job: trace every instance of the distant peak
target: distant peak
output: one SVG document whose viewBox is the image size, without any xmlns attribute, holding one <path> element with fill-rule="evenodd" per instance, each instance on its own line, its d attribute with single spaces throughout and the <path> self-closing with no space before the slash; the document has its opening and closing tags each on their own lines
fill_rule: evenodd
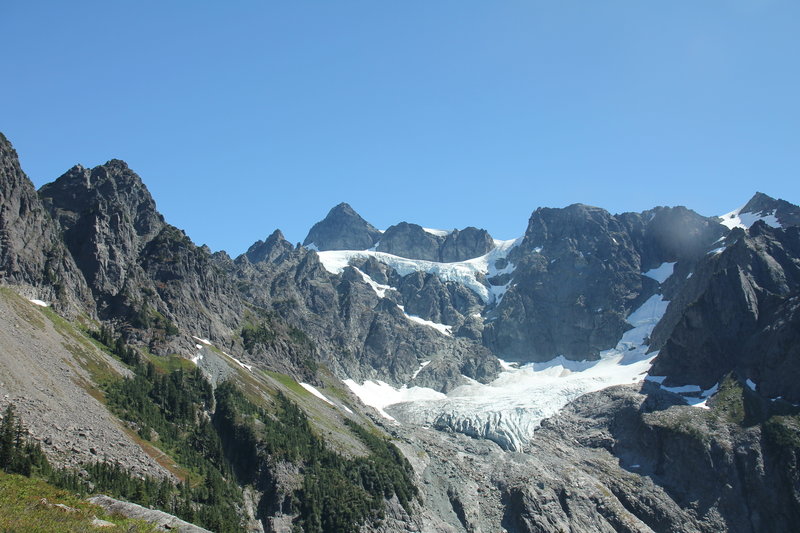
<svg viewBox="0 0 800 533">
<path fill-rule="evenodd" d="M 318 250 L 369 249 L 380 237 L 380 232 L 360 216 L 349 204 L 342 202 L 330 210 L 325 218 L 312 227 L 303 243 L 304 246 L 315 245 Z"/>
<path fill-rule="evenodd" d="M 102 166 L 124 169 L 129 169 L 129 167 L 127 163 L 123 160 L 117 159 L 112 159 L 108 161 Z"/>
<path fill-rule="evenodd" d="M 268 236 L 265 242 L 269 243 L 286 240 L 284 235 L 280 229 L 276 229 L 276 230 Z"/>
<path fill-rule="evenodd" d="M 774 210 L 777 206 L 778 201 L 775 199 L 761 192 L 756 192 L 752 198 L 740 209 L 740 213 L 756 213 L 768 210 Z"/>
<path fill-rule="evenodd" d="M 361 218 L 359 214 L 346 202 L 341 202 L 332 208 L 329 212 L 326 218 L 333 216 L 339 216 L 343 215 L 348 216 L 353 216 Z"/>
</svg>

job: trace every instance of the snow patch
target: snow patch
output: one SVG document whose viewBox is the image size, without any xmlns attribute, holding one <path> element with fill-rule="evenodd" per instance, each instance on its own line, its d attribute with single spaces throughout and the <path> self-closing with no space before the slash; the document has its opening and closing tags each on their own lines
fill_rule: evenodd
<svg viewBox="0 0 800 533">
<path fill-rule="evenodd" d="M 318 246 L 314 243 L 310 243 L 307 245 L 305 245 L 305 248 L 309 250 L 312 250 L 316 252 L 319 252 L 319 250 Z"/>
<path fill-rule="evenodd" d="M 429 388 L 404 386 L 398 389 L 382 381 L 366 381 L 360 385 L 351 379 L 347 379 L 343 381 L 364 404 L 374 408 L 384 417 L 392 421 L 397 421 L 383 410 L 386 406 L 394 404 L 411 401 L 419 401 L 444 398 L 444 394 Z"/>
<path fill-rule="evenodd" d="M 432 362 L 429 360 L 430 361 L 425 361 L 421 363 L 419 367 L 414 373 L 412 376 L 412 380 L 416 378 L 421 371 L 428 365 Z"/>
<path fill-rule="evenodd" d="M 662 283 L 673 274 L 675 262 L 665 262 L 655 268 L 643 273 L 644 276 L 649 277 L 655 280 L 659 283 Z"/>
<path fill-rule="evenodd" d="M 331 405 L 336 405 L 326 397 L 317 389 L 313 386 L 307 383 L 299 382 L 299 385 L 316 397 Z"/>
<path fill-rule="evenodd" d="M 37 299 L 29 299 L 28 301 L 35 305 L 42 307 L 48 307 L 51 305 L 50 304 L 44 301 Z"/>
<path fill-rule="evenodd" d="M 428 228 L 423 227 L 422 229 L 426 232 L 433 235 L 441 237 L 445 237 L 452 233 L 452 231 L 438 229 Z"/>
<path fill-rule="evenodd" d="M 253 371 L 253 366 L 248 364 L 246 364 L 234 357 L 227 353 L 223 351 L 220 353 L 222 353 L 226 356 L 231 359 L 243 368 L 244 368 L 251 372 Z"/>
<path fill-rule="evenodd" d="M 209 340 L 204 338 L 200 338 L 196 336 L 192 336 L 192 338 L 199 342 L 208 346 L 212 346 L 212 344 Z"/>
<path fill-rule="evenodd" d="M 765 214 L 751 213 L 753 212 L 741 213 L 744 206 L 740 208 L 718 217 L 722 219 L 721 224 L 731 229 L 737 228 L 748 229 L 757 221 L 761 220 L 771 227 L 781 227 L 780 223 L 774 215 L 774 211 Z"/>
<path fill-rule="evenodd" d="M 752 380 L 748 378 L 746 381 L 747 386 L 753 391 L 756 391 L 756 387 L 757 387 L 756 383 L 752 381 Z"/>
<path fill-rule="evenodd" d="M 398 305 L 398 306 L 406 317 L 410 320 L 416 323 L 430 327 L 435 329 L 441 333 L 448 336 L 452 336 L 452 326 L 446 325 L 423 319 L 417 316 L 407 314 L 405 311 L 404 306 Z"/>
<path fill-rule="evenodd" d="M 352 267 L 361 275 L 364 282 L 368 284 L 374 291 L 379 298 L 384 298 L 387 290 L 392 290 L 393 288 L 392 286 L 380 284 L 376 282 L 368 275 L 356 267 Z"/>
</svg>

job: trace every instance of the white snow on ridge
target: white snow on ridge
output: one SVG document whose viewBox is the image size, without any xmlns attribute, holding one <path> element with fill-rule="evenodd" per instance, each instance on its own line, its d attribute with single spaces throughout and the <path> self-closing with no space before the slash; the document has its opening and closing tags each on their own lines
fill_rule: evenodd
<svg viewBox="0 0 800 533">
<path fill-rule="evenodd" d="M 432 234 L 436 236 L 445 237 L 453 232 L 451 231 L 438 229 L 428 228 L 423 227 L 422 229 L 426 232 L 430 234 Z"/>
<path fill-rule="evenodd" d="M 51 305 L 50 304 L 39 299 L 28 299 L 28 301 L 35 305 L 42 307 L 48 307 Z"/>
<path fill-rule="evenodd" d="M 659 283 L 662 283 L 673 274 L 675 262 L 664 262 L 660 266 L 643 273 L 644 276 L 649 277 L 655 280 Z"/>
<path fill-rule="evenodd" d="M 460 262 L 444 263 L 421 260 L 409 259 L 386 253 L 368 250 L 358 251 L 349 250 L 341 251 L 327 251 L 317 252 L 321 262 L 326 270 L 335 274 L 339 274 L 348 266 L 351 261 L 373 257 L 391 267 L 401 276 L 405 276 L 414 272 L 423 272 L 437 275 L 443 281 L 452 281 L 461 283 L 480 296 L 485 303 L 490 303 L 491 297 L 489 289 L 478 280 L 479 274 L 487 276 L 513 272 L 513 265 L 507 265 L 503 270 L 497 270 L 494 265 L 497 260 L 506 257 L 509 251 L 520 242 L 522 238 L 505 241 L 495 240 L 495 248 L 483 256 Z"/>
<path fill-rule="evenodd" d="M 387 290 L 391 290 L 394 288 L 388 285 L 383 285 L 376 282 L 368 275 L 356 267 L 352 267 L 361 275 L 364 282 L 371 286 L 379 298 L 384 298 Z"/>
<path fill-rule="evenodd" d="M 407 314 L 403 306 L 398 305 L 398 306 L 406 317 L 410 320 L 416 323 L 430 327 L 435 329 L 441 333 L 448 336 L 452 336 L 452 326 L 446 325 L 423 319 L 417 316 Z"/>
<path fill-rule="evenodd" d="M 741 213 L 744 206 L 740 208 L 720 216 L 722 220 L 721 223 L 730 229 L 739 228 L 748 229 L 757 221 L 761 220 L 771 227 L 782 227 L 773 212 L 762 216 L 756 213 Z"/>
<path fill-rule="evenodd" d="M 602 353 L 600 359 L 595 361 L 571 361 L 561 357 L 545 363 L 533 363 L 517 368 L 505 362 L 500 362 L 504 370 L 495 381 L 487 385 L 474 382 L 457 388 L 445 395 L 429 389 L 408 393 L 414 389 L 396 389 L 385 383 L 366 382 L 361 386 L 349 380 L 348 386 L 363 402 L 376 408 L 385 416 L 412 423 L 442 427 L 494 440 L 507 448 L 521 450 L 530 439 L 542 420 L 552 415 L 580 395 L 614 385 L 638 382 L 643 380 L 656 353 L 647 354 L 647 346 L 642 344 L 665 312 L 667 304 L 658 294 L 649 299 L 626 319 L 634 327 L 625 333 L 616 347 Z"/>
<path fill-rule="evenodd" d="M 313 386 L 309 384 L 301 382 L 298 382 L 301 387 L 302 387 L 313 395 L 325 402 L 331 405 L 336 405 L 326 397 L 317 389 Z"/>
</svg>

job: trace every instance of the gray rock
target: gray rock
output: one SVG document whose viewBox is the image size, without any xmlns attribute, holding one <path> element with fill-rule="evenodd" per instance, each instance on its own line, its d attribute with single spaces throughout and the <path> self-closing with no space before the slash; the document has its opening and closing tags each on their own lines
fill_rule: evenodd
<svg viewBox="0 0 800 533">
<path fill-rule="evenodd" d="M 107 512 L 145 521 L 155 525 L 157 530 L 166 531 L 176 531 L 180 533 L 211 533 L 210 531 L 182 520 L 174 516 L 164 512 L 147 508 L 136 504 L 119 500 L 103 495 L 98 495 L 88 498 L 89 502 L 104 508 Z"/>
<path fill-rule="evenodd" d="M 432 261 L 440 261 L 440 255 L 439 250 L 443 242 L 443 238 L 425 231 L 420 225 L 403 222 L 388 228 L 382 235 L 376 250 L 402 257 Z"/>
<path fill-rule="evenodd" d="M 362 250 L 370 248 L 381 238 L 381 234 L 377 229 L 367 222 L 346 203 L 341 203 L 331 209 L 326 218 L 314 225 L 309 232 L 303 243 L 304 246 L 315 245 L 318 250 Z"/>
<path fill-rule="evenodd" d="M 0 279 L 2 283 L 15 285 L 26 297 L 39 299 L 52 304 L 59 311 L 74 316 L 82 312 L 94 314 L 94 303 L 84 278 L 61 239 L 61 229 L 44 208 L 32 184 L 20 167 L 17 155 L 9 141 L 0 132 Z"/>
<path fill-rule="evenodd" d="M 798 376 L 800 361 L 798 326 L 800 321 L 800 229 L 796 226 L 778 230 L 758 221 L 748 232 L 737 230 L 729 235 L 724 252 L 710 254 L 698 265 L 694 274 L 671 303 L 666 314 L 653 333 L 652 347 L 661 350 L 650 373 L 668 376 L 665 385 L 696 384 L 707 390 L 732 370 L 761 384 L 760 392 L 771 397 L 782 396 L 794 402 L 800 401 L 800 386 L 791 376 Z"/>
</svg>

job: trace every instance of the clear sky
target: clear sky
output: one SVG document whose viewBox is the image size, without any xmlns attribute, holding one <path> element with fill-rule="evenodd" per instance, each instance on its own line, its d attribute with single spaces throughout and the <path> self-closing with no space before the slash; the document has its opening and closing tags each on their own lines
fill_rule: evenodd
<svg viewBox="0 0 800 533">
<path fill-rule="evenodd" d="M 521 236 L 531 212 L 538 206 L 560 207 L 580 201 L 616 212 L 639 211 L 658 205 L 686 205 L 708 216 L 741 206 L 757 190 L 798 203 L 800 199 L 800 7 L 798 0 L 544 1 L 234 1 L 71 1 L 3 0 L 0 4 L 0 48 L 3 57 L 0 86 L 0 128 L 16 146 L 24 168 L 38 188 L 75 164 L 94 166 L 112 158 L 124 159 L 142 177 L 169 222 L 185 230 L 195 242 L 237 254 L 278 227 L 295 243 L 336 204 L 344 200 L 380 229 L 403 220 L 437 228 L 483 226 L 499 239 Z"/>
</svg>

